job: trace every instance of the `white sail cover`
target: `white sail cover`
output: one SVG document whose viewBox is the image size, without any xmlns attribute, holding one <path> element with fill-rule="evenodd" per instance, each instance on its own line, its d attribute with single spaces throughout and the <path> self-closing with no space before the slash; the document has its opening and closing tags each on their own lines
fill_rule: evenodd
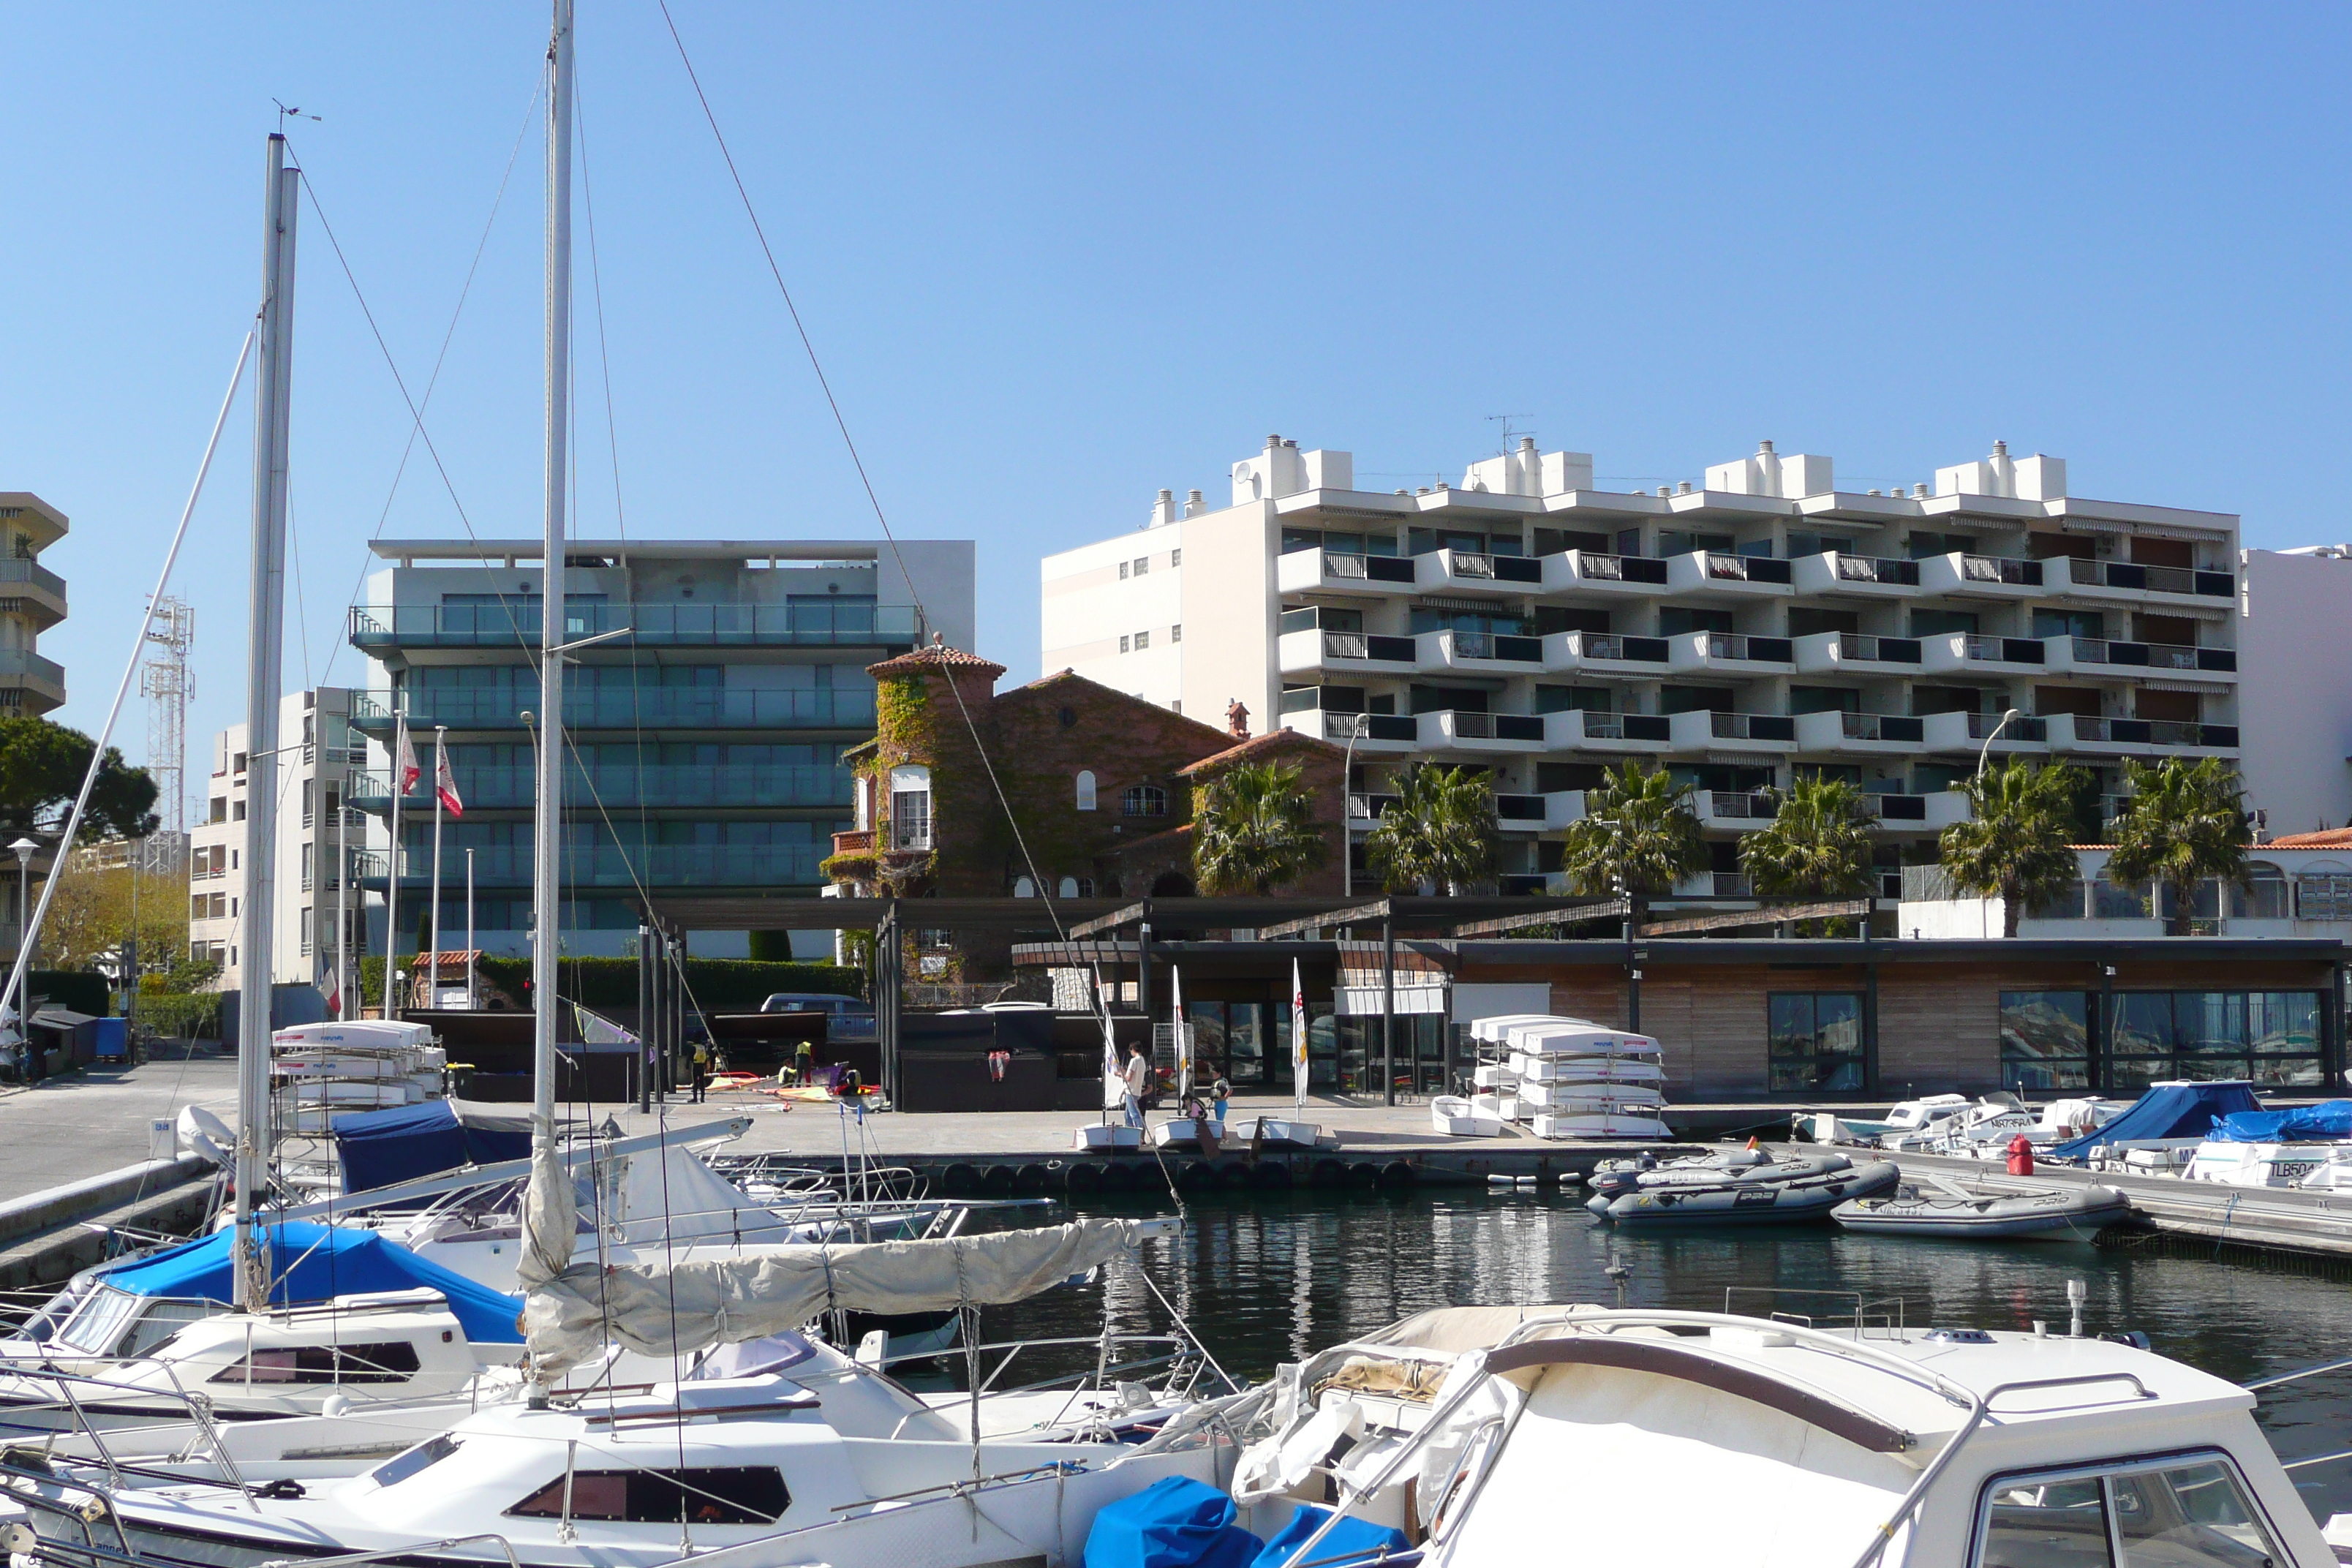
<svg viewBox="0 0 2352 1568">
<path fill-rule="evenodd" d="M 572 1183 L 562 1176 L 551 1145 L 540 1150 L 524 1206 L 526 1244 L 517 1272 L 528 1297 L 522 1319 L 534 1366 L 544 1377 L 593 1357 L 614 1340 L 647 1355 L 675 1354 L 800 1329 L 830 1310 L 902 1313 L 1021 1300 L 1126 1254 L 1140 1237 L 1137 1222 L 1095 1219 L 1057 1226 L 946 1238 L 856 1245 L 780 1247 L 740 1258 L 669 1266 L 607 1266 L 571 1262 L 576 1212 Z"/>
</svg>

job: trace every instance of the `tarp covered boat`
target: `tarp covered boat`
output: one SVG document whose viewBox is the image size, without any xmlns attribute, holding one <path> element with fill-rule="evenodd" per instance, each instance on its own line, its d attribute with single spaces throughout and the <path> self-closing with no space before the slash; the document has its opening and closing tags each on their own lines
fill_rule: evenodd
<svg viewBox="0 0 2352 1568">
<path fill-rule="evenodd" d="M 2216 1121 L 2242 1112 L 2259 1112 L 2263 1110 L 2249 1081 L 2231 1080 L 2209 1082 L 2170 1082 L 2155 1084 L 2128 1109 L 2091 1131 L 2037 1152 L 2041 1158 L 2084 1160 L 2095 1146 L 2180 1139 L 2202 1139 L 2210 1132 Z"/>
</svg>

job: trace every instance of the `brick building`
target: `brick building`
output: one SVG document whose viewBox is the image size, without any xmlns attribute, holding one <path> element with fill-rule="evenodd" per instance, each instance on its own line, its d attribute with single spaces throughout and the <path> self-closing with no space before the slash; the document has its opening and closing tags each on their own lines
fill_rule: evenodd
<svg viewBox="0 0 2352 1568">
<path fill-rule="evenodd" d="M 835 835 L 825 874 L 844 892 L 922 898 L 1190 896 L 1194 892 L 1192 816 L 1196 791 L 1227 768 L 1267 761 L 1298 767 L 1329 849 L 1325 868 L 1278 893 L 1339 894 L 1344 753 L 1339 746 L 1286 730 L 1250 738 L 1243 710 L 1223 731 L 1066 670 L 999 694 L 994 688 L 1005 667 L 939 643 L 868 668 L 877 683 L 877 738 L 846 754 L 856 773 L 854 829 Z M 973 979 L 1011 973 L 1004 936 L 930 931 L 920 936 L 915 973 L 925 979 Z M 1041 903 L 1038 933 L 1051 935 L 1055 921 Z"/>
</svg>

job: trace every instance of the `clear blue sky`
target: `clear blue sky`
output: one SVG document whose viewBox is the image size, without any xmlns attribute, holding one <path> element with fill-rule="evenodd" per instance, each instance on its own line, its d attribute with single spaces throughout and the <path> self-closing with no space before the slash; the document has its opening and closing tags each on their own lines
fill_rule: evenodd
<svg viewBox="0 0 2352 1568">
<path fill-rule="evenodd" d="M 1036 557 L 1141 520 L 1158 486 L 1209 489 L 1269 431 L 1353 451 L 1367 483 L 1424 482 L 1494 448 L 1504 412 L 1543 443 L 1594 452 L 1602 484 L 1690 478 L 1765 438 L 1836 458 L 1845 485 L 1909 482 L 2007 441 L 2068 458 L 2076 493 L 2243 512 L 2250 543 L 2284 545 L 2352 535 L 2331 489 L 2347 419 L 2345 11 L 2336 7 L 770 6 L 671 1 L 895 523 L 903 532 L 980 541 L 982 647 L 1025 677 L 1037 668 Z M 72 581 L 73 618 L 43 644 L 70 669 L 70 722 L 98 723 L 257 289 L 261 156 L 274 95 L 325 118 L 297 122 L 295 142 L 403 372 L 422 389 L 535 87 L 547 23 L 541 5 L 15 6 L 0 16 L 0 54 L 11 62 L 0 272 L 0 488 L 34 489 L 74 519 L 52 563 Z M 651 0 L 582 0 L 581 73 L 626 526 L 635 535 L 871 534 L 873 525 Z M 456 510 L 421 450 L 386 510 L 407 417 L 320 228 L 304 214 L 293 434 L 302 640 L 288 649 L 289 683 L 361 677 L 341 629 L 372 534 L 457 534 Z M 481 534 L 538 530 L 541 183 L 532 126 L 426 419 Z M 181 577 L 199 613 L 195 746 L 241 709 L 250 418 L 239 409 Z M 615 517 L 583 222 L 580 519 L 602 533 Z M 121 738 L 142 758 L 144 715 L 133 708 Z"/>
</svg>

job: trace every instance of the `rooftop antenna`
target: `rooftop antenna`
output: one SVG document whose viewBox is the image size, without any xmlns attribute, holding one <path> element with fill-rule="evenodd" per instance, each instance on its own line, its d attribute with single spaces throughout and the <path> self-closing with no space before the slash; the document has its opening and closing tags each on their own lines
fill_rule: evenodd
<svg viewBox="0 0 2352 1568">
<path fill-rule="evenodd" d="M 1485 416 L 1486 422 L 1499 424 L 1502 445 L 1498 451 L 1508 452 L 1515 437 L 1533 433 L 1531 429 L 1516 428 L 1511 422 L 1517 419 L 1531 419 L 1534 416 L 1524 414 L 1498 414 Z"/>
<path fill-rule="evenodd" d="M 305 119 L 317 122 L 322 122 L 322 117 L 315 114 L 305 114 L 299 105 L 290 107 L 273 98 L 272 102 L 276 107 L 278 118 L 278 131 L 282 135 L 288 119 Z"/>
</svg>

